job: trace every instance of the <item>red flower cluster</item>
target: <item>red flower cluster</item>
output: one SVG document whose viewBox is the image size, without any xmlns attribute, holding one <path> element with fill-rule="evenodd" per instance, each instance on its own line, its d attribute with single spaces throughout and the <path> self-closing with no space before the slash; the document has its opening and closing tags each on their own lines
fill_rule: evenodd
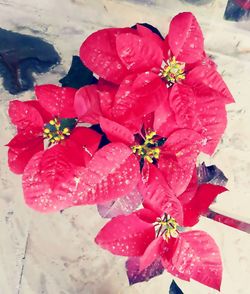
<svg viewBox="0 0 250 294">
<path fill-rule="evenodd" d="M 209 184 L 198 184 L 196 168 L 196 159 L 201 151 L 211 155 L 219 142 L 226 126 L 226 114 L 225 105 L 234 101 L 227 87 L 216 69 L 216 65 L 204 52 L 203 38 L 201 30 L 194 16 L 190 13 L 180 13 L 171 20 L 168 36 L 164 39 L 144 25 L 137 24 L 135 28 L 113 28 L 100 30 L 91 35 L 85 40 L 80 49 L 80 57 L 83 63 L 99 77 L 97 84 L 85 86 L 77 90 L 70 88 L 51 85 L 37 86 L 35 90 L 37 99 L 25 102 L 11 101 L 9 113 L 13 124 L 17 126 L 17 134 L 9 143 L 9 166 L 13 172 L 23 173 L 23 186 L 25 201 L 33 209 L 45 212 L 60 210 L 74 205 L 95 204 L 105 204 L 112 205 L 117 200 L 138 203 L 138 199 L 142 199 L 143 208 L 136 211 L 133 203 L 130 211 L 115 217 L 99 232 L 96 242 L 114 254 L 139 257 L 141 271 L 147 268 L 156 260 L 160 260 L 161 264 L 172 274 L 186 280 L 194 279 L 216 289 L 220 288 L 222 268 L 219 250 L 211 237 L 204 232 L 186 230 L 198 222 L 199 216 L 206 211 L 217 195 L 227 190 L 220 186 Z M 81 124 L 100 125 L 101 133 Z M 101 135 L 106 137 L 106 146 L 100 145 Z"/>
</svg>

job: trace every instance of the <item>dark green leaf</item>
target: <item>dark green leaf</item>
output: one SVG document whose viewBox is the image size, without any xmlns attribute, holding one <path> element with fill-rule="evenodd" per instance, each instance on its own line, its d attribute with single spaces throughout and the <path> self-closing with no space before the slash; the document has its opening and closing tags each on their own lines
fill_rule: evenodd
<svg viewBox="0 0 250 294">
<path fill-rule="evenodd" d="M 82 62 L 78 56 L 73 56 L 72 61 L 71 67 L 70 67 L 69 71 L 66 76 L 62 78 L 59 82 L 61 83 L 63 87 L 70 87 L 78 89 L 86 85 L 96 84 L 97 83 L 97 79 L 93 76 L 93 74 Z"/>
<path fill-rule="evenodd" d="M 182 290 L 180 289 L 174 280 L 173 280 L 170 286 L 169 293 L 170 294 L 183 294 Z"/>
</svg>

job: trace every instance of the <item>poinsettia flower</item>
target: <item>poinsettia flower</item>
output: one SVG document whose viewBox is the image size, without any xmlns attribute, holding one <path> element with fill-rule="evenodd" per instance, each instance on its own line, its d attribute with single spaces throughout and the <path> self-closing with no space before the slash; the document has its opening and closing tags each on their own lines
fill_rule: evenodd
<svg viewBox="0 0 250 294">
<path fill-rule="evenodd" d="M 204 146 L 203 151 L 209 154 L 213 153 L 226 127 L 226 119 L 225 104 L 234 102 L 233 98 L 222 78 L 216 70 L 216 65 L 208 58 L 204 52 L 203 36 L 198 22 L 191 13 L 185 12 L 179 14 L 172 19 L 168 34 L 164 40 L 144 26 L 138 24 L 135 31 L 129 28 L 121 29 L 106 29 L 95 32 L 85 40 L 80 49 L 80 56 L 84 63 L 100 77 L 120 86 L 113 107 L 114 114 L 118 120 L 129 116 L 134 118 L 144 112 L 146 107 L 150 107 L 151 113 L 161 103 L 168 103 L 168 112 L 163 114 L 162 123 L 169 124 L 169 111 L 174 124 L 172 128 L 177 128 L 182 124 L 199 132 L 203 137 Z M 151 94 L 154 89 L 154 95 Z"/>
<path fill-rule="evenodd" d="M 132 150 L 140 164 L 140 170 L 145 163 L 155 164 L 163 172 L 170 186 L 176 186 L 175 190 L 180 194 L 185 190 L 191 178 L 196 159 L 202 148 L 202 138 L 199 133 L 183 126 L 177 128 L 171 132 L 166 132 L 167 126 L 164 124 L 157 125 L 158 119 L 152 112 L 147 114 L 149 110 L 145 112 L 141 111 L 141 116 L 136 115 L 137 120 L 133 119 L 117 119 L 113 114 L 114 97 L 117 92 L 117 87 L 102 82 L 102 86 L 97 85 L 84 87 L 79 90 L 75 97 L 75 108 L 80 120 L 92 123 L 99 124 L 103 132 L 111 142 L 120 142 L 126 145 Z M 166 137 L 161 135 L 166 133 Z M 171 125 L 168 127 L 171 129 Z"/>
<path fill-rule="evenodd" d="M 91 154 L 97 149 L 100 141 L 100 135 L 92 130 L 84 127 L 76 127 L 77 119 L 74 107 L 74 98 L 76 90 L 72 88 L 64 88 L 53 85 L 42 85 L 35 88 L 37 100 L 23 102 L 16 100 L 10 101 L 9 113 L 12 123 L 17 127 L 17 135 L 8 143 L 9 149 L 8 156 L 9 166 L 12 171 L 16 173 L 23 173 L 25 167 L 34 154 L 40 151 L 44 150 L 46 144 L 53 147 L 56 144 L 60 144 L 66 148 L 67 147 L 68 152 L 80 155 L 74 157 L 75 163 L 84 164 L 91 158 Z M 88 146 L 89 149 L 83 149 L 83 146 Z"/>
<path fill-rule="evenodd" d="M 151 266 L 154 262 L 160 258 L 162 264 L 168 272 L 180 278 L 188 281 L 193 279 L 215 289 L 220 289 L 222 274 L 222 264 L 219 249 L 212 238 L 207 233 L 197 230 L 189 231 L 185 230 L 183 220 L 187 219 L 191 219 L 191 223 L 186 223 L 188 226 L 197 222 L 197 216 L 193 217 L 192 215 L 184 216 L 187 212 L 181 202 L 176 197 L 169 195 L 169 188 L 163 178 L 158 176 L 160 171 L 151 166 L 153 176 L 144 188 L 144 208 L 141 209 L 129 215 L 124 215 L 115 217 L 104 226 L 98 234 L 96 238 L 96 243 L 113 254 L 132 257 L 137 256 L 140 260 L 140 270 L 142 271 Z M 197 192 L 192 200 L 192 205 L 199 215 L 205 208 L 207 209 L 210 202 L 206 200 L 207 196 L 211 191 L 211 184 L 203 184 L 203 191 Z M 227 189 L 223 188 L 225 187 L 215 186 L 213 198 Z M 202 200 L 205 200 L 205 204 L 199 205 Z M 159 181 L 152 180 L 153 177 Z"/>
<path fill-rule="evenodd" d="M 146 72 L 158 75 L 160 79 L 169 87 L 176 83 L 184 82 L 192 86 L 202 85 L 217 93 L 226 103 L 233 102 L 233 98 L 221 77 L 217 72 L 215 64 L 208 58 L 204 52 L 204 40 L 201 29 L 195 17 L 189 12 L 184 12 L 175 16 L 171 21 L 168 34 L 164 40 L 144 26 L 137 24 L 136 30 L 128 28 L 118 29 L 104 29 L 96 32 L 89 36 L 83 43 L 80 49 L 80 56 L 85 65 L 102 78 L 113 83 L 120 84 L 127 75 Z"/>
</svg>

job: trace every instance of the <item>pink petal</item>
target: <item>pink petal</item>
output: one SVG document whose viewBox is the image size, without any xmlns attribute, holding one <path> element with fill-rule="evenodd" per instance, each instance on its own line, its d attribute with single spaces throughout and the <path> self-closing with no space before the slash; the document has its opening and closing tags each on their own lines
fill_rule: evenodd
<svg viewBox="0 0 250 294">
<path fill-rule="evenodd" d="M 132 191 L 138 183 L 140 175 L 139 170 L 139 164 L 137 159 L 130 149 L 125 145 L 121 143 L 112 143 L 105 146 L 96 153 L 86 167 L 78 170 L 75 177 L 79 181 L 76 185 L 76 192 L 75 203 L 82 204 L 94 204 L 106 202 L 106 201 L 113 200 L 126 195 Z"/>
<path fill-rule="evenodd" d="M 186 129 L 182 129 L 174 132 L 168 137 L 166 142 L 163 146 L 164 149 L 162 150 L 158 164 L 159 168 L 163 173 L 168 184 L 177 197 L 178 196 L 183 193 L 186 189 L 192 177 L 196 159 L 201 149 L 201 136 L 197 132 Z"/>
<path fill-rule="evenodd" d="M 113 111 L 113 107 L 115 102 L 115 98 L 118 88 L 117 86 L 108 82 L 101 80 L 99 80 L 98 87 L 100 99 L 100 104 L 103 117 L 106 117 L 107 119 L 114 120 L 118 123 L 129 129 L 131 132 L 136 133 L 140 131 L 142 126 L 142 120 L 140 117 L 136 117 L 131 119 L 125 116 L 120 119 L 114 118 Z"/>
<path fill-rule="evenodd" d="M 192 199 L 183 206 L 184 212 L 184 221 L 183 225 L 186 226 L 194 226 L 199 220 L 200 215 L 201 215 L 207 211 L 209 207 L 213 202 L 218 195 L 219 194 L 224 192 L 228 190 L 224 187 L 210 184 L 202 184 L 204 185 L 200 185 L 197 191 Z"/>
<path fill-rule="evenodd" d="M 156 212 L 158 216 L 162 216 L 165 213 L 169 214 L 172 217 L 176 219 L 179 224 L 182 224 L 183 216 L 182 207 L 179 201 L 175 196 L 172 191 L 167 184 L 163 176 L 159 170 L 154 165 L 150 164 L 150 168 L 149 172 L 148 181 L 140 185 L 140 190 L 142 194 L 144 199 L 143 206 L 152 210 Z"/>
<path fill-rule="evenodd" d="M 100 125 L 103 131 L 111 142 L 121 142 L 129 146 L 130 146 L 133 144 L 134 140 L 134 136 L 132 132 L 130 130 L 123 126 L 115 122 L 110 120 L 103 117 L 101 117 L 100 120 Z"/>
<path fill-rule="evenodd" d="M 168 35 L 167 35 L 164 40 L 163 48 L 164 56 L 164 60 L 167 60 L 172 57 L 171 49 L 170 48 L 168 39 Z"/>
<path fill-rule="evenodd" d="M 140 219 L 134 214 L 129 215 L 125 216 L 124 215 L 115 217 L 105 225 L 97 235 L 95 240 L 98 245 L 116 255 L 127 256 L 139 256 L 143 254 L 148 246 L 155 237 L 155 231 L 153 225 L 148 223 L 144 222 Z"/>
<path fill-rule="evenodd" d="M 100 99 L 100 105 L 103 116 L 104 116 L 110 119 L 113 119 L 112 110 L 113 104 L 115 100 L 115 96 L 117 92 L 118 88 L 118 86 L 111 83 L 107 82 L 103 80 L 99 80 L 98 87 Z"/>
<path fill-rule="evenodd" d="M 121 34 L 128 32 L 133 32 L 133 29 L 126 28 L 122 29 L 114 28 L 110 28 L 106 29 L 100 30 L 92 34 L 85 40 L 81 46 L 80 51 L 80 57 L 83 63 L 92 71 L 102 78 L 108 81 L 119 84 L 122 80 L 128 73 L 127 69 L 123 64 L 118 55 L 116 49 L 116 38 Z"/>
<path fill-rule="evenodd" d="M 72 133 L 69 138 L 62 142 L 62 145 L 65 145 L 65 150 L 66 154 L 68 157 L 69 161 L 76 165 L 84 166 L 90 161 L 98 147 L 100 143 L 101 139 L 102 136 L 100 134 L 89 128 L 81 127 L 76 127 L 72 132 Z"/>
<path fill-rule="evenodd" d="M 184 85 L 178 84 L 176 84 L 172 87 L 169 99 L 169 103 L 170 107 L 173 111 L 175 114 L 175 118 L 177 125 L 181 127 L 182 128 L 199 129 L 202 127 L 198 117 L 198 115 L 196 111 L 196 98 L 192 88 Z"/>
<path fill-rule="evenodd" d="M 174 111 L 172 110 L 169 104 L 169 99 L 165 99 L 157 108 L 155 111 L 154 120 L 154 125 L 153 129 L 157 132 L 157 134 L 163 137 L 167 137 L 174 131 L 180 128 L 177 124 L 176 122 L 175 115 Z"/>
<path fill-rule="evenodd" d="M 74 173 L 74 166 L 70 163 L 65 155 L 65 148 L 59 144 L 49 149 L 40 152 L 34 155 L 25 168 L 23 176 L 23 186 L 24 196 L 26 204 L 35 210 L 46 213 L 47 212 L 58 211 L 73 205 L 72 202 L 72 193 L 71 186 L 67 184 L 72 180 Z"/>
<path fill-rule="evenodd" d="M 154 111 L 158 107 L 162 100 L 166 99 L 168 96 L 168 91 L 165 85 L 159 77 L 159 76 L 153 73 L 147 72 L 137 76 L 133 75 L 126 77 L 121 84 L 117 93 L 115 99 L 113 106 L 113 114 L 115 119 L 121 119 L 132 120 L 145 115 Z"/>
<path fill-rule="evenodd" d="M 163 237 L 160 237 L 153 240 L 146 249 L 142 256 L 140 258 L 140 271 L 142 271 L 149 267 L 154 261 L 160 257 L 159 251 L 161 243 L 165 241 L 161 238 Z"/>
<path fill-rule="evenodd" d="M 91 86 L 86 86 L 79 89 L 76 93 L 74 102 L 74 106 L 77 117 L 83 122 L 93 124 L 98 124 L 99 122 L 99 118 L 101 114 L 100 103 L 100 99 L 97 86 L 95 85 L 89 85 Z"/>
<path fill-rule="evenodd" d="M 178 244 L 172 257 L 171 262 L 177 271 L 178 271 L 185 276 L 193 279 L 203 284 L 213 288 L 217 290 L 220 290 L 221 281 L 222 277 L 222 264 L 219 249 L 212 237 L 206 233 L 201 231 L 190 231 L 188 232 L 180 233 L 178 240 Z"/>
<path fill-rule="evenodd" d="M 17 128 L 21 130 L 42 128 L 44 123 L 42 118 L 40 114 L 37 110 L 37 109 L 30 105 L 25 102 L 23 102 L 16 100 L 14 100 L 9 103 L 9 114 L 11 121 Z"/>
<path fill-rule="evenodd" d="M 163 242 L 161 248 L 161 260 L 162 264 L 167 271 L 171 274 L 181 279 L 186 281 L 190 281 L 190 277 L 187 273 L 181 272 L 177 268 L 172 262 L 172 257 L 174 256 L 175 252 L 177 246 L 179 241 L 178 238 L 172 238 L 167 241 L 169 242 Z"/>
<path fill-rule="evenodd" d="M 177 126 L 196 130 L 202 137 L 202 145 L 203 143 L 202 151 L 211 155 L 214 151 L 219 142 L 227 124 L 227 117 L 224 103 L 220 101 L 208 90 L 203 87 L 203 89 L 193 89 L 185 85 L 176 84 L 172 88 L 169 99 L 171 108 L 175 114 L 175 118 Z"/>
<path fill-rule="evenodd" d="M 167 271 L 168 272 L 174 276 L 179 278 L 180 279 L 187 281 L 190 281 L 190 279 L 189 275 L 178 271 L 174 265 L 166 259 L 162 259 L 162 263 L 164 267 Z"/>
<path fill-rule="evenodd" d="M 142 118 L 143 122 L 143 126 L 145 130 L 150 130 L 154 129 L 153 125 L 154 125 L 155 114 L 156 113 L 152 112 Z"/>
<path fill-rule="evenodd" d="M 48 111 L 52 116 L 63 118 L 72 118 L 76 117 L 76 114 L 74 108 L 74 99 L 76 91 L 76 89 L 67 87 L 60 87 L 55 85 L 49 84 L 45 85 L 37 86 L 35 88 L 35 92 L 38 100 L 42 107 Z"/>
<path fill-rule="evenodd" d="M 31 146 L 37 142 L 41 142 L 43 145 L 42 141 L 43 142 L 42 134 L 44 134 L 39 130 L 35 130 L 35 129 L 31 131 L 30 130 L 26 131 L 19 131 L 6 146 L 16 149 L 21 149 L 27 147 L 27 145 Z"/>
<path fill-rule="evenodd" d="M 101 135 L 95 131 L 89 128 L 85 127 L 76 127 L 72 132 L 72 133 L 69 138 L 69 139 L 74 141 L 80 146 L 85 148 L 83 149 L 87 149 L 87 152 L 91 154 L 93 157 L 93 155 L 97 150 L 101 140 Z"/>
<path fill-rule="evenodd" d="M 159 46 L 157 47 L 163 48 L 164 43 L 161 37 L 143 25 L 137 24 L 136 23 L 136 28 L 137 32 L 140 37 L 144 37 L 148 39 L 152 42 L 154 42 Z"/>
<path fill-rule="evenodd" d="M 116 39 L 116 46 L 118 54 L 121 60 L 128 70 L 135 72 L 152 71 L 159 73 L 160 67 L 162 63 L 163 59 L 163 53 L 161 48 L 156 42 L 152 42 L 152 40 L 144 37 L 141 37 L 132 33 L 126 33 L 124 34 L 120 34 Z"/>
<path fill-rule="evenodd" d="M 22 174 L 24 171 L 24 169 L 29 161 L 32 157 L 33 155 L 43 150 L 44 146 L 42 137 L 37 137 L 32 134 L 32 135 L 25 134 L 23 133 L 19 133 L 9 142 L 8 146 L 10 147 L 8 151 L 8 164 L 11 171 L 18 174 Z"/>
<path fill-rule="evenodd" d="M 220 74 L 217 72 L 215 67 L 210 65 L 200 65 L 195 67 L 188 73 L 184 82 L 185 83 L 191 86 L 196 88 L 201 87 L 206 87 L 208 88 L 217 95 L 219 99 L 225 103 L 233 103 L 234 99 L 227 86 L 223 80 Z"/>
<path fill-rule="evenodd" d="M 152 223 L 154 223 L 157 219 L 158 216 L 159 218 L 159 214 L 154 211 L 150 209 L 144 208 L 141 209 L 134 212 L 139 218 L 145 222 Z"/>
<path fill-rule="evenodd" d="M 202 59 L 203 55 L 204 41 L 201 29 L 196 19 L 192 13 L 188 12 L 180 13 L 173 18 L 170 24 L 169 32 L 168 37 L 169 45 L 174 56 L 176 56 L 177 60 L 182 61 L 188 63 L 193 63 L 201 59 Z"/>
<path fill-rule="evenodd" d="M 52 119 L 52 118 L 51 114 L 44 109 L 37 100 L 28 100 L 30 101 L 25 101 L 24 103 L 35 108 L 40 114 L 44 122 L 47 122 Z"/>
<path fill-rule="evenodd" d="M 104 218 L 111 218 L 120 215 L 126 215 L 132 213 L 142 202 L 142 196 L 140 192 L 139 192 L 137 188 L 136 188 L 131 192 L 129 193 L 125 196 L 118 198 L 117 200 L 105 202 L 104 204 L 100 204 L 97 206 L 99 214 Z"/>
<path fill-rule="evenodd" d="M 184 205 L 187 203 L 189 203 L 195 195 L 197 191 L 198 187 L 198 181 L 197 170 L 196 166 L 194 166 L 193 173 L 192 177 L 187 188 L 186 189 L 182 194 L 178 196 L 179 201 Z"/>
</svg>

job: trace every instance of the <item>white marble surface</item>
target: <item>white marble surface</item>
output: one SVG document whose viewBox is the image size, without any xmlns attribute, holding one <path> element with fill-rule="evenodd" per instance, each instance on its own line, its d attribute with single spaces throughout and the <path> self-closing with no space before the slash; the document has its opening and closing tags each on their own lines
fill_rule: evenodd
<svg viewBox="0 0 250 294">
<path fill-rule="evenodd" d="M 0 0 L 0 27 L 42 37 L 54 44 L 62 58 L 62 64 L 49 73 L 37 77 L 37 83 L 56 82 L 68 68 L 73 54 L 77 54 L 79 46 L 86 36 L 95 30 L 110 26 L 129 26 L 137 22 L 149 22 L 158 27 L 163 33 L 167 32 L 168 23 L 172 16 L 181 11 L 192 11 L 200 22 L 205 35 L 207 51 L 214 56 L 225 79 L 237 102 L 229 107 L 229 123 L 223 140 L 213 158 L 207 159 L 207 163 L 216 163 L 229 178 L 229 192 L 225 193 L 214 206 L 216 210 L 250 222 L 250 176 L 250 134 L 249 130 L 250 120 L 250 22 L 237 23 L 224 21 L 223 16 L 226 0 L 215 0 L 205 6 L 193 6 L 178 0 L 168 0 L 144 1 L 151 4 L 146 5 L 143 1 L 91 0 Z M 129 287 L 123 265 L 124 258 L 115 257 L 95 245 L 93 238 L 104 222 L 97 214 L 95 207 L 76 207 L 65 210 L 62 214 L 58 213 L 45 215 L 34 212 L 25 206 L 22 197 L 21 178 L 8 171 L 6 160 L 7 148 L 3 146 L 13 135 L 15 131 L 10 125 L 6 111 L 9 100 L 14 98 L 4 91 L 0 82 L 0 120 L 1 124 L 0 145 L 0 265 L 0 294 L 138 294 L 167 293 L 172 277 L 166 273 L 148 282 Z M 213 236 L 221 249 L 224 269 L 221 294 L 249 294 L 250 264 L 250 235 L 203 218 L 196 228 L 204 229 Z M 195 282 L 185 282 L 175 279 L 186 294 L 211 294 L 217 292 Z M 27 92 L 17 97 L 21 99 L 28 99 L 34 94 Z"/>
</svg>

